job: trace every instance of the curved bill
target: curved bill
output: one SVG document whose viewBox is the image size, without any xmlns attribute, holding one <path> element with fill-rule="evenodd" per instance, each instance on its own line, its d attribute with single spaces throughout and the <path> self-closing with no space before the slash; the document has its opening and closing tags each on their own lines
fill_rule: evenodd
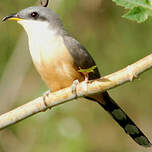
<svg viewBox="0 0 152 152">
<path fill-rule="evenodd" d="M 19 21 L 24 19 L 20 18 L 17 14 L 13 14 L 8 16 L 7 16 L 2 19 L 2 23 L 3 22 L 7 20 L 10 20 Z"/>
</svg>

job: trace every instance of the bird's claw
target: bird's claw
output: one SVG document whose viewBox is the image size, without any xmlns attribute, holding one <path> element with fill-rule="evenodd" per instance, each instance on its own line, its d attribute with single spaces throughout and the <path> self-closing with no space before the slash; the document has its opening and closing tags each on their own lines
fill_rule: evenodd
<svg viewBox="0 0 152 152">
<path fill-rule="evenodd" d="M 50 106 L 49 108 L 46 101 L 48 97 L 51 92 L 49 89 L 48 92 L 47 90 L 44 94 L 43 92 L 43 101 L 46 107 L 50 109 L 51 109 Z M 48 109 L 44 110 L 42 111 L 44 112 Z"/>
<path fill-rule="evenodd" d="M 131 66 L 127 66 L 127 70 L 130 82 L 131 81 L 133 81 L 136 77 L 137 79 L 137 74 L 135 72 L 133 67 Z"/>
<path fill-rule="evenodd" d="M 78 80 L 74 80 L 72 84 L 72 92 L 74 95 L 75 93 L 77 98 L 77 91 L 76 88 L 79 83 L 79 81 Z"/>
</svg>

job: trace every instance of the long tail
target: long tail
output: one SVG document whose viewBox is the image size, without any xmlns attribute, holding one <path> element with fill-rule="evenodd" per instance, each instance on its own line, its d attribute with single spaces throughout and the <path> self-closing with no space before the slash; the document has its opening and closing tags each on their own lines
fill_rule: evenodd
<svg viewBox="0 0 152 152">
<path fill-rule="evenodd" d="M 109 95 L 107 92 L 105 92 L 101 94 L 97 94 L 90 97 L 85 97 L 88 99 L 94 100 L 95 101 L 107 111 L 114 119 L 124 130 L 136 143 L 140 145 L 145 147 L 149 147 L 152 146 L 152 145 L 148 139 L 143 133 L 136 125 L 127 115 L 115 102 Z"/>
</svg>

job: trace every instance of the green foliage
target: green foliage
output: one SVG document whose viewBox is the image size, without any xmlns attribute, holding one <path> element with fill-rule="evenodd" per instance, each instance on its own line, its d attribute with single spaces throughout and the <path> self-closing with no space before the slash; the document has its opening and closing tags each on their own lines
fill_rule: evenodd
<svg viewBox="0 0 152 152">
<path fill-rule="evenodd" d="M 86 74 L 94 72 L 94 70 L 98 67 L 95 66 L 93 66 L 88 69 L 80 69 L 79 72 Z"/>
<path fill-rule="evenodd" d="M 139 23 L 143 22 L 147 20 L 149 16 L 152 16 L 152 0 L 113 0 L 113 2 L 114 2 L 118 5 L 124 7 L 125 9 L 129 9 L 129 11 L 125 14 L 122 16 L 124 17 L 131 20 L 135 21 Z"/>
</svg>

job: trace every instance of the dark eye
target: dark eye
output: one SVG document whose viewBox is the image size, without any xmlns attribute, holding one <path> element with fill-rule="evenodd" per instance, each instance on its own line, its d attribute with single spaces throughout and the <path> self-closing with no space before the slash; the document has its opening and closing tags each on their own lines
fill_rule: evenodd
<svg viewBox="0 0 152 152">
<path fill-rule="evenodd" d="M 36 18 L 40 15 L 36 12 L 32 12 L 31 15 L 31 17 Z"/>
</svg>

